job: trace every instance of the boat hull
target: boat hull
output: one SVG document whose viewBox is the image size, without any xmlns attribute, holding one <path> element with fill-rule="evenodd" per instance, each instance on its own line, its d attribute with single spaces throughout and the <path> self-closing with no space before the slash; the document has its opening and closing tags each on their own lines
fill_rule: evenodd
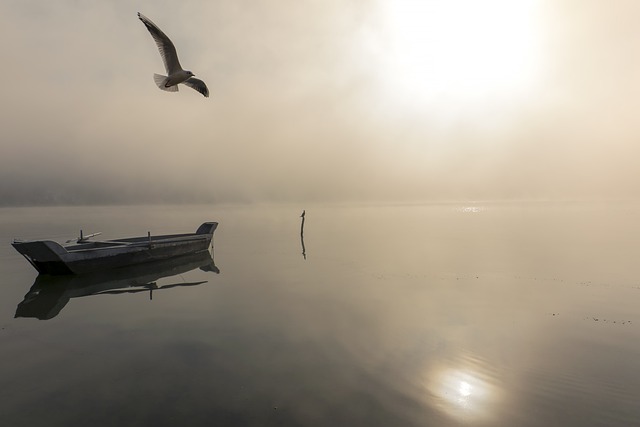
<svg viewBox="0 0 640 427">
<path fill-rule="evenodd" d="M 82 274 L 163 260 L 208 250 L 217 225 L 214 221 L 201 225 L 195 233 L 187 234 L 142 237 L 96 242 L 87 242 L 66 247 L 52 241 L 15 241 L 11 244 L 20 253 L 42 274 L 55 275 Z"/>
</svg>

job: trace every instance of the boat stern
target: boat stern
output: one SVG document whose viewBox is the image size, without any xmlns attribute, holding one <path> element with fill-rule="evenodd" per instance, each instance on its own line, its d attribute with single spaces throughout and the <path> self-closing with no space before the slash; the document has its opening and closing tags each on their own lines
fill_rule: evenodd
<svg viewBox="0 0 640 427">
<path fill-rule="evenodd" d="M 20 254 L 24 256 L 37 271 L 42 274 L 50 274 L 55 275 L 72 273 L 64 261 L 64 256 L 69 253 L 58 243 L 51 241 L 27 241 L 13 240 L 12 245 Z"/>
</svg>

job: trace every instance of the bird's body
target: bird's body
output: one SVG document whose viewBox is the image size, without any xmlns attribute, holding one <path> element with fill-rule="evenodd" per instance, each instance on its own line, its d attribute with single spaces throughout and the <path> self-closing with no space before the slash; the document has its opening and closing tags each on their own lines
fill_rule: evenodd
<svg viewBox="0 0 640 427">
<path fill-rule="evenodd" d="M 158 48 L 164 64 L 167 76 L 154 74 L 154 80 L 160 89 L 167 91 L 174 92 L 178 91 L 178 84 L 183 84 L 199 92 L 207 98 L 209 95 L 209 91 L 205 83 L 201 79 L 196 79 L 191 71 L 185 70 L 180 65 L 175 47 L 169 38 L 149 19 L 140 13 L 137 14 L 139 18 L 147 28 L 154 40 Z"/>
<path fill-rule="evenodd" d="M 168 91 L 178 91 L 177 84 L 183 83 L 187 80 L 193 76 L 189 71 L 181 70 L 167 76 L 158 74 L 154 74 L 154 80 L 160 89 Z"/>
</svg>

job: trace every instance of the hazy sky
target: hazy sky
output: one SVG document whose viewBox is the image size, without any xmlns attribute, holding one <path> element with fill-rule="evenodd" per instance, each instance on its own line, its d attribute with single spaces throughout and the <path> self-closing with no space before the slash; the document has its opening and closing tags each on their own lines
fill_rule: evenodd
<svg viewBox="0 0 640 427">
<path fill-rule="evenodd" d="M 623 198 L 640 196 L 640 121 L 635 116 L 640 113 L 640 2 L 632 0 L 312 0 L 60 1 L 4 0 L 0 3 L 0 50 L 3 87 L 0 98 L 0 203 L 87 203 L 125 201 L 400 201 L 439 200 Z M 138 10 L 150 18 L 175 42 L 182 65 L 207 83 L 212 96 L 207 99 L 183 85 L 177 94 L 158 90 L 152 74 L 165 72 L 155 44 L 136 14 Z"/>
</svg>

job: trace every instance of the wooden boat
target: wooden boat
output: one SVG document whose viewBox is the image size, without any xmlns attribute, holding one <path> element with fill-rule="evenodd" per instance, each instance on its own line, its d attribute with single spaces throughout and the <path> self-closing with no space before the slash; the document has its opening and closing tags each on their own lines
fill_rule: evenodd
<svg viewBox="0 0 640 427">
<path fill-rule="evenodd" d="M 30 262 L 39 273 L 51 275 L 82 274 L 113 269 L 138 264 L 168 259 L 184 255 L 208 250 L 214 232 L 217 227 L 218 222 L 205 222 L 193 233 L 151 236 L 127 238 L 112 240 L 94 241 L 82 236 L 73 244 L 64 246 L 56 242 L 48 240 L 28 241 L 14 240 L 11 245 Z"/>
<path fill-rule="evenodd" d="M 71 299 L 76 299 L 88 296 L 124 294 L 148 293 L 151 300 L 155 292 L 200 285 L 208 281 L 185 282 L 181 277 L 177 281 L 178 276 L 196 269 L 217 274 L 221 273 L 214 261 L 211 253 L 207 250 L 165 260 L 119 268 L 107 271 L 78 275 L 53 276 L 47 275 L 38 275 L 29 291 L 17 307 L 15 317 L 25 317 L 46 320 L 56 317 Z M 160 280 L 168 281 L 170 277 L 176 277 L 175 282 L 158 286 Z"/>
</svg>

